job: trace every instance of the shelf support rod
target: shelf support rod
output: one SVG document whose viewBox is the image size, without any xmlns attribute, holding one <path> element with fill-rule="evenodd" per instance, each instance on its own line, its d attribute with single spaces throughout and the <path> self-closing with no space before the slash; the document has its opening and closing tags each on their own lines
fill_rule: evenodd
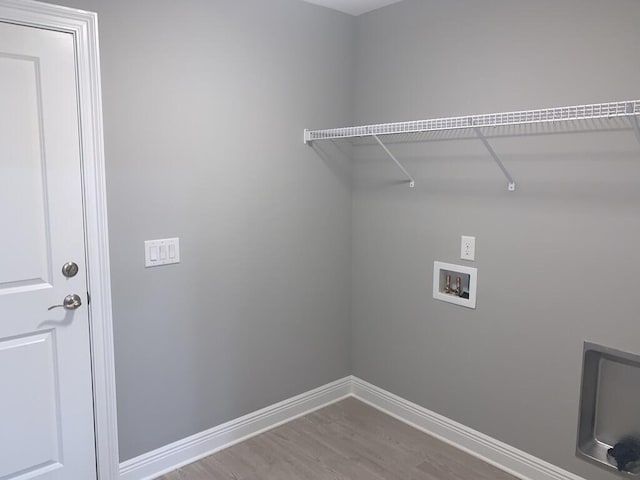
<svg viewBox="0 0 640 480">
<path fill-rule="evenodd" d="M 629 120 L 638 142 L 640 143 L 640 127 L 639 125 L 637 116 L 633 115 L 629 115 Z"/>
<path fill-rule="evenodd" d="M 396 165 L 404 174 L 409 180 L 409 187 L 413 188 L 415 185 L 415 180 L 404 167 L 397 159 L 380 139 L 377 135 L 373 134 L 372 136 L 394 162 Z"/>
<path fill-rule="evenodd" d="M 515 181 L 509 173 L 500 159 L 486 138 L 482 133 L 479 128 L 475 128 L 474 131 L 496 163 L 507 179 L 508 181 L 508 191 L 515 191 L 516 187 Z"/>
</svg>

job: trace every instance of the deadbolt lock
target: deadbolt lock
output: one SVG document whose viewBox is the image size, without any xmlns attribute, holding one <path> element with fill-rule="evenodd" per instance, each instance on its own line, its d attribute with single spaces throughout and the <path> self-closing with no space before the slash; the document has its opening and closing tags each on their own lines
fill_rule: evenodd
<svg viewBox="0 0 640 480">
<path fill-rule="evenodd" d="M 68 262 L 63 265 L 62 269 L 62 273 L 65 277 L 69 278 L 73 277 L 78 273 L 79 269 L 78 265 L 74 262 Z"/>
</svg>

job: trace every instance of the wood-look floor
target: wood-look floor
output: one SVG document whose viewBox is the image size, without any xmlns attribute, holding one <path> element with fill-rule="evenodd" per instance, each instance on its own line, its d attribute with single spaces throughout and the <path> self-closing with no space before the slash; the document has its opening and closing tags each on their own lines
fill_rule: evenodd
<svg viewBox="0 0 640 480">
<path fill-rule="evenodd" d="M 393 418 L 353 398 L 348 398 L 233 446 L 162 477 L 158 480 L 460 480 L 516 480 L 512 476 Z"/>
</svg>

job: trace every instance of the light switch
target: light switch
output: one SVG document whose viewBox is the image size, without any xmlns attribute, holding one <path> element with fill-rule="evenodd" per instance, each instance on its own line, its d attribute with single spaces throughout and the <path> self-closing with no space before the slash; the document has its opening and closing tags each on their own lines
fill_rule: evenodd
<svg viewBox="0 0 640 480">
<path fill-rule="evenodd" d="M 145 246 L 145 267 L 151 267 L 177 263 L 181 262 L 180 261 L 179 238 L 172 238 L 168 239 L 149 240 L 144 242 Z"/>
</svg>

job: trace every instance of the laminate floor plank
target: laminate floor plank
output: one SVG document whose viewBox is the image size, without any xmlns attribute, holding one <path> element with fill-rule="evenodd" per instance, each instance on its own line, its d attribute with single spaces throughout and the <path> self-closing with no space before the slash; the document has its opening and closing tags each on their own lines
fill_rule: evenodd
<svg viewBox="0 0 640 480">
<path fill-rule="evenodd" d="M 161 477 L 157 480 L 516 480 L 514 477 L 365 404 L 353 398 L 347 398 L 233 446 Z"/>
</svg>

